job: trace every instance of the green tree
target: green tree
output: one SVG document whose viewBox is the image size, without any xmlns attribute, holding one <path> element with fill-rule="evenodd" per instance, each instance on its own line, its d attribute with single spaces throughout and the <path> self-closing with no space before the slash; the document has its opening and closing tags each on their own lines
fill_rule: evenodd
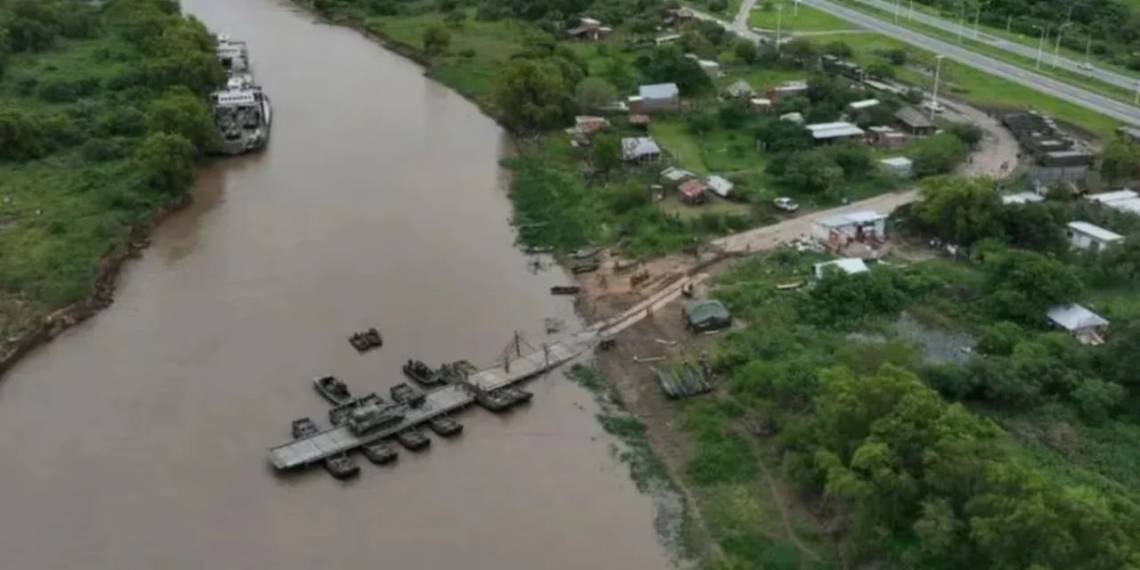
<svg viewBox="0 0 1140 570">
<path fill-rule="evenodd" d="M 958 165 L 965 160 L 969 153 L 968 147 L 957 137 L 949 133 L 941 133 L 922 140 L 912 145 L 911 156 L 914 162 L 914 171 L 917 176 L 922 177 L 949 173 Z"/>
<path fill-rule="evenodd" d="M 579 82 L 575 90 L 575 99 L 580 109 L 589 112 L 597 112 L 617 100 L 617 91 L 615 87 L 604 79 L 597 77 L 588 77 Z"/>
<path fill-rule="evenodd" d="M 602 134 L 595 137 L 591 151 L 592 164 L 596 170 L 603 173 L 607 173 L 621 165 L 622 160 L 621 151 L 621 142 L 616 135 Z"/>
<path fill-rule="evenodd" d="M 987 303 L 993 313 L 1001 317 L 1028 323 L 1041 323 L 1047 309 L 1053 306 L 1074 301 L 1081 293 L 1083 286 L 1074 269 L 1066 264 L 1034 252 L 1009 250 L 1003 252 L 990 254 L 983 264 L 987 282 Z"/>
<path fill-rule="evenodd" d="M 193 160 L 195 149 L 192 143 L 181 135 L 161 132 L 147 136 L 135 152 L 134 160 L 147 188 L 167 194 L 175 195 L 185 191 L 194 180 L 194 165 Z"/>
<path fill-rule="evenodd" d="M 1140 144 L 1124 141 L 1119 138 L 1108 143 L 1103 149 L 1100 157 L 1101 163 L 1101 173 L 1108 182 L 1115 183 L 1140 179 Z"/>
<path fill-rule="evenodd" d="M 783 182 L 795 191 L 814 194 L 826 193 L 840 183 L 844 177 L 844 170 L 825 153 L 817 152 L 800 152 L 792 155 L 787 161 L 782 178 Z"/>
<path fill-rule="evenodd" d="M 969 179 L 954 177 L 938 177 L 923 181 L 921 188 L 922 200 L 916 204 L 914 210 L 917 220 L 930 232 L 948 242 L 963 245 L 970 245 L 982 239 L 1000 236 L 1002 231 L 1000 220 L 1002 205 L 1000 198 L 994 190 L 991 182 L 985 179 Z"/>
<path fill-rule="evenodd" d="M 797 37 L 789 41 L 782 46 L 781 56 L 789 59 L 805 67 L 810 66 L 815 64 L 819 58 L 819 52 L 814 43 L 801 37 Z"/>
<path fill-rule="evenodd" d="M 450 45 L 451 39 L 451 35 L 444 27 L 437 25 L 432 25 L 424 30 L 422 39 L 424 50 L 428 55 L 439 55 L 446 51 Z"/>
<path fill-rule="evenodd" d="M 756 63 L 759 58 L 759 52 L 755 44 L 750 41 L 742 40 L 735 43 L 734 52 L 737 59 L 746 64 L 750 65 Z"/>
<path fill-rule="evenodd" d="M 204 101 L 185 88 L 175 88 L 168 91 L 150 103 L 146 112 L 146 122 L 149 132 L 162 132 L 180 135 L 191 142 L 200 154 L 218 146 L 220 142 L 218 130 Z"/>
<path fill-rule="evenodd" d="M 508 127 L 515 130 L 550 128 L 565 122 L 571 113 L 572 103 L 567 95 L 568 89 L 564 82 L 560 66 L 548 59 L 539 60 L 526 58 L 511 60 L 499 75 L 491 97 Z"/>
</svg>

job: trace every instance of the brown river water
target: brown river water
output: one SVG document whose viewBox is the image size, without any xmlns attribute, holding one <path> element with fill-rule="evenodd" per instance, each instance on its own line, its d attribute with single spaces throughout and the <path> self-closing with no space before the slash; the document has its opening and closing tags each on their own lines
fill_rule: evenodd
<svg viewBox="0 0 1140 570">
<path fill-rule="evenodd" d="M 358 390 L 383 390 L 402 379 L 398 367 L 406 357 L 491 364 L 518 328 L 540 342 L 544 316 L 578 323 L 568 300 L 550 297 L 548 288 L 567 279 L 556 269 L 533 275 L 515 246 L 498 158 L 508 143 L 499 128 L 462 97 L 424 78 L 420 68 L 346 29 L 316 23 L 310 15 L 274 0 L 187 0 L 184 7 L 216 31 L 249 40 L 255 75 L 274 99 L 274 138 L 265 154 L 213 164 L 198 177 L 195 204 L 160 227 L 143 259 L 127 266 L 115 305 L 29 356 L 0 382 L 0 569 L 485 569 L 663 568 L 669 564 L 654 532 L 652 500 L 638 493 L 597 422 L 590 395 L 558 372 L 533 382 L 534 402 L 502 417 L 477 409 L 460 415 L 466 433 L 417 455 L 404 451 L 394 467 L 377 468 L 362 460 L 359 479 L 342 484 L 318 468 L 294 477 L 275 477 L 265 460 L 267 447 L 287 440 L 290 420 L 303 414 L 327 421 L 308 378 L 334 372 Z M 384 348 L 357 356 L 345 339 L 351 331 L 374 324 L 383 331 Z"/>
</svg>

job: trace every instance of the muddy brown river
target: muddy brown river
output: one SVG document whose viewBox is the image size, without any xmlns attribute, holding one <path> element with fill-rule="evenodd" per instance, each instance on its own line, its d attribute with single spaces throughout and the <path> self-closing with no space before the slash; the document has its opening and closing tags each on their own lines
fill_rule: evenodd
<svg viewBox="0 0 1140 570">
<path fill-rule="evenodd" d="M 499 128 L 463 98 L 422 77 L 421 69 L 347 29 L 318 24 L 307 14 L 273 0 L 187 0 L 184 7 L 215 30 L 249 41 L 256 78 L 272 96 L 276 111 L 273 139 L 265 154 L 217 163 L 200 173 L 194 205 L 159 228 L 145 257 L 126 268 L 115 305 L 27 358 L 0 382 L 0 569 L 68 569 L 542 569 L 663 568 L 668 561 L 654 533 L 651 499 L 638 493 L 596 421 L 590 395 L 558 373 L 531 383 L 532 404 L 501 417 L 474 409 L 459 416 L 467 431 L 456 440 L 435 440 L 425 454 L 402 453 L 395 467 L 377 468 L 362 460 L 360 478 L 343 485 L 319 468 L 295 477 L 277 477 L 266 464 L 266 447 L 287 440 L 290 420 L 305 415 L 327 421 L 308 379 L 333 372 L 358 390 L 384 390 L 401 379 L 399 364 L 408 357 L 492 363 L 517 328 L 541 342 L 545 316 L 577 323 L 570 303 L 547 292 L 566 277 L 555 270 L 532 274 L 513 242 L 503 172 L 496 163 L 507 142 Z M 385 334 L 385 347 L 362 357 L 345 340 L 350 332 L 374 324 Z"/>
</svg>

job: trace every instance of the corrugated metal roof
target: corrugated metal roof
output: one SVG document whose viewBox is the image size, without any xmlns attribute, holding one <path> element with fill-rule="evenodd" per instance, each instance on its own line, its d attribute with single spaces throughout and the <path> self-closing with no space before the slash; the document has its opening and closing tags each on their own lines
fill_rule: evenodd
<svg viewBox="0 0 1140 570">
<path fill-rule="evenodd" d="M 1069 331 L 1076 331 L 1087 328 L 1105 326 L 1110 322 L 1079 304 L 1070 304 L 1051 308 L 1047 313 L 1048 318 L 1059 326 Z"/>
<path fill-rule="evenodd" d="M 869 270 L 863 260 L 859 258 L 842 258 L 831 261 L 814 264 L 814 271 L 817 278 L 823 278 L 828 267 L 834 267 L 849 275 L 868 272 Z"/>
<path fill-rule="evenodd" d="M 710 189 L 721 197 L 725 197 L 729 195 L 734 188 L 734 184 L 730 181 L 718 175 L 711 175 L 706 178 L 706 181 Z"/>
<path fill-rule="evenodd" d="M 1070 229 L 1087 235 L 1104 242 L 1113 242 L 1124 238 L 1121 235 L 1087 222 L 1079 221 L 1074 221 L 1067 224 Z"/>
<path fill-rule="evenodd" d="M 639 96 L 645 99 L 667 99 L 679 96 L 679 89 L 675 83 L 661 83 L 663 84 L 642 85 L 639 89 Z"/>
<path fill-rule="evenodd" d="M 1003 205 L 1022 204 L 1042 202 L 1044 198 L 1038 194 L 1031 192 L 1023 192 L 1004 196 L 1001 197 Z"/>
<path fill-rule="evenodd" d="M 819 225 L 830 228 L 847 226 L 851 225 L 872 223 L 886 219 L 887 216 L 873 211 L 855 211 L 830 217 L 819 221 Z"/>
<path fill-rule="evenodd" d="M 652 138 L 648 137 L 634 137 L 630 138 L 622 138 L 623 157 L 627 159 L 631 159 L 660 154 L 660 148 Z"/>
</svg>

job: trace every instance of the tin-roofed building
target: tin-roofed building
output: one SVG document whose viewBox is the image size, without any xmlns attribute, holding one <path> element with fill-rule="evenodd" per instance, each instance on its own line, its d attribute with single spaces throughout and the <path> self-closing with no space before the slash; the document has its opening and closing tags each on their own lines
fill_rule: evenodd
<svg viewBox="0 0 1140 570">
<path fill-rule="evenodd" d="M 725 329 L 731 326 L 732 320 L 731 314 L 722 302 L 715 300 L 703 300 L 686 303 L 682 309 L 687 328 L 695 332 L 705 332 Z"/>
<path fill-rule="evenodd" d="M 1073 221 L 1068 224 L 1066 233 L 1072 247 L 1083 250 L 1100 251 L 1125 238 L 1121 235 L 1087 222 L 1079 221 Z"/>
<path fill-rule="evenodd" d="M 655 141 L 650 137 L 631 137 L 622 139 L 622 158 L 627 162 L 644 162 L 657 160 L 660 156 L 661 152 L 659 147 Z"/>
<path fill-rule="evenodd" d="M 810 124 L 805 126 L 815 141 L 819 143 L 825 143 L 846 140 L 862 140 L 866 131 L 851 123 L 845 122 L 832 122 L 828 123 Z"/>
<path fill-rule="evenodd" d="M 1078 304 L 1073 304 L 1056 306 L 1048 310 L 1047 317 L 1053 325 L 1071 333 L 1080 343 L 1088 345 L 1099 345 L 1104 343 L 1104 335 L 1110 323 L 1101 316 Z"/>
<path fill-rule="evenodd" d="M 895 117 L 904 130 L 913 136 L 927 136 L 933 134 L 936 129 L 934 124 L 927 116 L 911 106 L 906 106 L 901 108 L 895 113 Z"/>
<path fill-rule="evenodd" d="M 680 109 L 680 96 L 678 86 L 674 83 L 663 83 L 640 86 L 638 96 L 630 97 L 627 103 L 631 111 L 638 114 L 646 114 L 656 112 L 665 112 L 676 111 Z"/>
</svg>

